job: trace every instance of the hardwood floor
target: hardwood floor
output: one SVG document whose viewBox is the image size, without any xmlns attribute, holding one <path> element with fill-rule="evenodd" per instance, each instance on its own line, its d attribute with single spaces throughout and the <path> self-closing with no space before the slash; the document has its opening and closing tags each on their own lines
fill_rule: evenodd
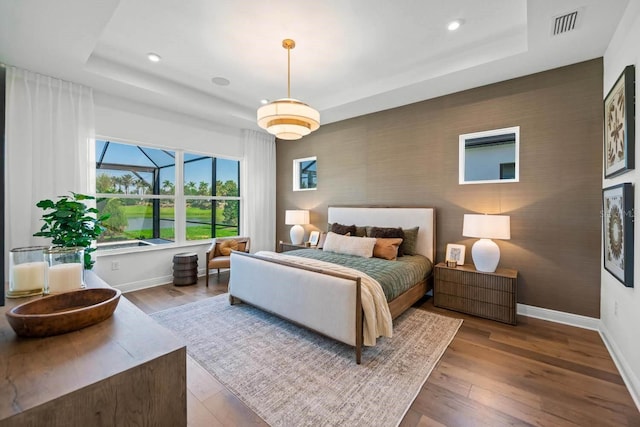
<svg viewBox="0 0 640 427">
<path fill-rule="evenodd" d="M 515 327 L 434 307 L 430 298 L 417 303 L 418 308 L 448 316 L 464 319 L 464 323 L 442 358 L 423 387 L 400 425 L 404 427 L 423 426 L 492 426 L 515 425 L 560 426 L 640 426 L 640 414 L 597 332 L 520 316 Z M 196 362 L 188 358 L 187 366 L 188 406 L 188 426 L 230 426 L 267 425 L 263 421 Z M 205 287 L 203 277 L 196 285 L 179 287 L 168 285 L 127 293 L 126 297 L 144 311 L 150 313 L 217 295 L 227 291 L 228 272 L 221 272 L 219 279 L 212 273 L 209 289 Z"/>
</svg>

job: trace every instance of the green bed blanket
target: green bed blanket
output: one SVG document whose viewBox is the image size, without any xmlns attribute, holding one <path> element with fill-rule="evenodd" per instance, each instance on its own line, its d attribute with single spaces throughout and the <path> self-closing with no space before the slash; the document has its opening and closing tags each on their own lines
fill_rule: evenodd
<svg viewBox="0 0 640 427">
<path fill-rule="evenodd" d="M 314 259 L 341 265 L 366 273 L 381 284 L 388 303 L 417 283 L 425 279 L 430 275 L 433 265 L 429 259 L 421 255 L 402 256 L 393 261 L 376 258 L 367 258 L 324 251 L 316 249 L 300 249 L 286 252 L 287 256 L 296 256 Z"/>
</svg>

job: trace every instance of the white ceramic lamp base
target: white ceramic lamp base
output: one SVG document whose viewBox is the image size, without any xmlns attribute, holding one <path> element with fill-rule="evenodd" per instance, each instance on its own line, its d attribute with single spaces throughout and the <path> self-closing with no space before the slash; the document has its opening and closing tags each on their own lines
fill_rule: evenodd
<svg viewBox="0 0 640 427">
<path fill-rule="evenodd" d="M 490 239 L 480 239 L 473 244 L 472 251 L 472 256 L 476 270 L 483 272 L 495 272 L 499 262 L 500 256 L 500 251 L 498 245 Z"/>
<path fill-rule="evenodd" d="M 295 225 L 291 228 L 290 233 L 291 243 L 299 245 L 303 243 L 304 235 L 304 228 L 300 225 Z"/>
</svg>

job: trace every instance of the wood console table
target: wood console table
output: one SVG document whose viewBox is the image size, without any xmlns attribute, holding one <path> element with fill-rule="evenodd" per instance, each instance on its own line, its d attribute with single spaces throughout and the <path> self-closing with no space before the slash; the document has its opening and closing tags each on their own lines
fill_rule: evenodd
<svg viewBox="0 0 640 427">
<path fill-rule="evenodd" d="M 88 328 L 62 335 L 44 338 L 19 338 L 6 321 L 5 311 L 30 299 L 6 299 L 7 306 L 0 308 L 0 407 L 0 426 L 123 426 L 127 425 L 186 426 L 186 347 L 181 341 L 136 307 L 123 294 L 112 317 Z M 86 280 L 89 287 L 107 287 L 106 283 L 91 272 L 86 272 Z"/>
</svg>

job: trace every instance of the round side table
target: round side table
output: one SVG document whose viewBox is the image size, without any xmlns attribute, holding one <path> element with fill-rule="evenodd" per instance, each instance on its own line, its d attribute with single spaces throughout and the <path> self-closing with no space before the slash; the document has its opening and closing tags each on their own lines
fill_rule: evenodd
<svg viewBox="0 0 640 427">
<path fill-rule="evenodd" d="M 179 253 L 174 255 L 173 260 L 173 285 L 178 286 L 191 285 L 196 284 L 198 279 L 197 275 L 198 271 L 198 255 L 195 253 Z"/>
</svg>

